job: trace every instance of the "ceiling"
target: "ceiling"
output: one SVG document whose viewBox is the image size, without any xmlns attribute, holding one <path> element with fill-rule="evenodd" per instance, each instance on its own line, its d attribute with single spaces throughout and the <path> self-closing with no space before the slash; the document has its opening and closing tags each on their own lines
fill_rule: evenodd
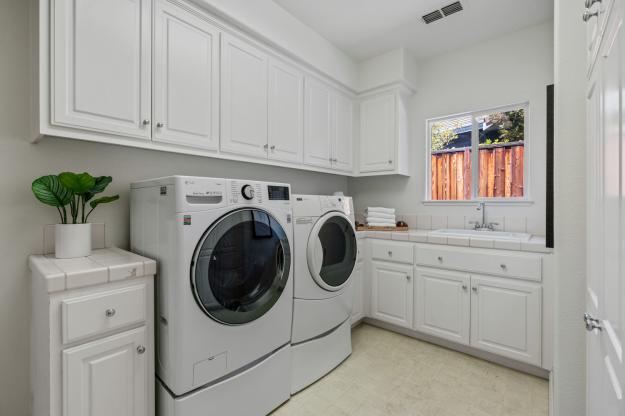
<svg viewBox="0 0 625 416">
<path fill-rule="evenodd" d="M 273 0 L 279 5 L 351 56 L 359 60 L 368 58 L 402 46 L 410 50 L 420 59 L 429 57 L 552 19 L 553 15 L 553 0 L 461 0 L 464 10 L 427 25 L 420 17 L 425 14 L 454 2 L 453 0 Z"/>
</svg>

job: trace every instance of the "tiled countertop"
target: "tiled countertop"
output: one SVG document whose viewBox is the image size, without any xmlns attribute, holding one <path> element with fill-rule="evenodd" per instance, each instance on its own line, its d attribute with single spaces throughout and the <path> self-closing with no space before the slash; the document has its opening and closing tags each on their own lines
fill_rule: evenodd
<svg viewBox="0 0 625 416">
<path fill-rule="evenodd" d="M 109 248 L 93 250 L 91 256 L 71 259 L 57 259 L 52 255 L 30 255 L 29 260 L 29 266 L 36 278 L 44 279 L 48 293 L 74 289 L 82 287 L 138 277 L 154 275 L 156 271 L 156 262 L 152 260 L 118 248 Z"/>
<path fill-rule="evenodd" d="M 552 249 L 546 247 L 546 242 L 544 237 L 540 236 L 532 236 L 528 242 L 522 242 L 508 241 L 489 238 L 486 231 L 484 237 L 454 236 L 448 236 L 432 235 L 430 230 L 410 229 L 412 230 L 400 232 L 376 231 L 357 231 L 357 238 L 371 238 L 434 244 L 469 247 L 488 248 L 519 251 L 546 253 L 551 253 Z"/>
</svg>

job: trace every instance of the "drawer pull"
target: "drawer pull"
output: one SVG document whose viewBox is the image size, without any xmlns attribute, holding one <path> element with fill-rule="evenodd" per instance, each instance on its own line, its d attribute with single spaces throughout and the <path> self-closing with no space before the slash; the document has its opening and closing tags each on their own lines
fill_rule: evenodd
<svg viewBox="0 0 625 416">
<path fill-rule="evenodd" d="M 145 353 L 146 349 L 145 346 L 141 345 L 139 345 L 136 350 L 137 350 L 138 355 L 139 354 L 141 354 Z"/>
<path fill-rule="evenodd" d="M 507 268 L 506 264 L 500 264 L 500 268 L 503 270 L 507 270 Z"/>
<path fill-rule="evenodd" d="M 389 258 L 390 256 L 391 258 L 393 254 L 392 251 L 388 251 Z"/>
<path fill-rule="evenodd" d="M 112 308 L 105 310 L 105 316 L 111 318 L 109 317 L 113 317 L 116 313 L 116 310 Z"/>
<path fill-rule="evenodd" d="M 443 262 L 443 257 L 442 256 L 438 256 L 437 258 L 439 262 Z"/>
</svg>

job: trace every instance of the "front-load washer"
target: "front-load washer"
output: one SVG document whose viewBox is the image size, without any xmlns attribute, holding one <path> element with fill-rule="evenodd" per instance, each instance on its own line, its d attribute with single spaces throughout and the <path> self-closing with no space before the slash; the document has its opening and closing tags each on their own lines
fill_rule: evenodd
<svg viewBox="0 0 625 416">
<path fill-rule="evenodd" d="M 293 294 L 291 197 L 289 185 L 284 184 L 196 177 L 174 176 L 131 184 L 131 245 L 133 251 L 155 258 L 158 264 L 156 291 L 158 406 L 160 415 L 172 416 L 243 415 L 264 415 L 290 398 L 290 348 Z"/>
<path fill-rule="evenodd" d="M 357 257 L 357 242 L 355 237 L 353 203 L 351 198 L 342 196 L 293 195 L 295 279 L 292 342 L 292 393 L 299 391 L 329 372 L 351 354 L 351 329 L 349 320 L 352 307 L 352 294 L 351 277 Z"/>
</svg>

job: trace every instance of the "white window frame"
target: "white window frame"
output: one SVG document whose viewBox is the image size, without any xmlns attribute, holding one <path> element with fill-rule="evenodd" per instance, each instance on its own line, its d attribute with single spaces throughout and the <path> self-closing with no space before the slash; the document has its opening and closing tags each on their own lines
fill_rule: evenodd
<svg viewBox="0 0 625 416">
<path fill-rule="evenodd" d="M 425 193 L 422 203 L 427 204 L 455 205 L 472 204 L 483 202 L 501 204 L 516 204 L 525 205 L 534 203 L 530 197 L 530 174 L 531 168 L 529 127 L 530 123 L 529 101 L 513 104 L 448 115 L 426 119 L 426 138 L 425 143 L 426 147 L 425 158 Z M 523 197 L 494 198 L 484 197 L 479 197 L 479 157 L 478 148 L 479 144 L 478 133 L 478 126 L 475 122 L 476 117 L 486 114 L 490 114 L 494 112 L 504 112 L 519 109 L 524 109 L 525 116 L 524 129 L 524 188 Z M 432 200 L 431 195 L 431 128 L 432 124 L 438 121 L 469 116 L 472 121 L 471 146 L 471 163 L 472 167 L 471 190 L 471 199 L 463 200 Z"/>
</svg>

